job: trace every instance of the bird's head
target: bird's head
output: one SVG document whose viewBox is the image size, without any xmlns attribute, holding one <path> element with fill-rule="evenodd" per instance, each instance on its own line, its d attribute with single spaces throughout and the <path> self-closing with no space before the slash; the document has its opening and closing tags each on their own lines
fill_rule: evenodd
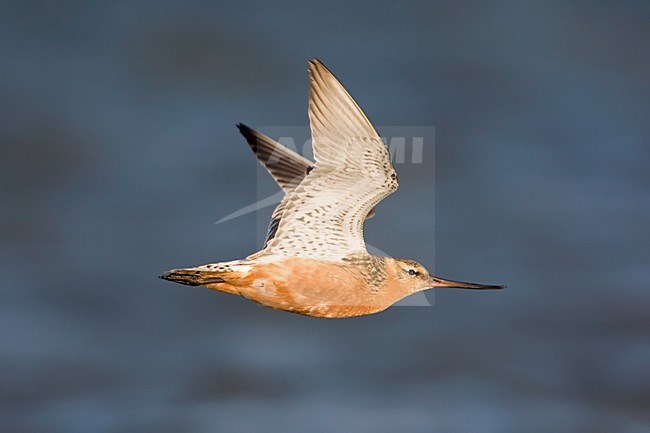
<svg viewBox="0 0 650 433">
<path fill-rule="evenodd" d="M 402 287 L 407 289 L 408 294 L 430 289 L 439 288 L 449 288 L 472 289 L 484 290 L 491 289 L 502 289 L 506 286 L 494 285 L 487 285 L 465 282 L 443 279 L 430 275 L 426 268 L 417 262 L 409 259 L 394 259 L 394 275 L 400 282 Z"/>
<path fill-rule="evenodd" d="M 407 294 L 413 293 L 432 288 L 430 283 L 431 278 L 426 268 L 422 265 L 415 261 L 407 259 L 396 259 L 393 260 L 394 266 L 394 275 L 400 283 L 400 285 L 406 289 Z"/>
</svg>

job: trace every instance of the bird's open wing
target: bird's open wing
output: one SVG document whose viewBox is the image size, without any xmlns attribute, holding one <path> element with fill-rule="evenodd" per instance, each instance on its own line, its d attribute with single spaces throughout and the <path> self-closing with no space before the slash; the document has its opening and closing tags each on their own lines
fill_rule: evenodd
<svg viewBox="0 0 650 433">
<path fill-rule="evenodd" d="M 367 252 L 363 236 L 363 223 L 371 209 L 384 198 L 397 189 L 397 178 L 386 147 L 368 119 L 338 80 L 316 59 L 309 67 L 310 86 L 309 115 L 312 133 L 312 142 L 316 165 L 298 186 L 289 195 L 282 212 L 276 233 L 263 250 L 249 257 L 254 258 L 269 255 L 278 255 L 304 257 L 332 260 L 339 260 L 349 255 Z"/>
<path fill-rule="evenodd" d="M 237 126 L 259 161 L 268 171 L 285 193 L 289 193 L 299 185 L 307 174 L 314 168 L 314 163 L 287 147 L 263 134 L 256 131 L 245 125 L 240 123 Z"/>
<path fill-rule="evenodd" d="M 275 236 L 283 210 L 291 193 L 314 167 L 314 163 L 296 152 L 265 135 L 256 131 L 241 123 L 236 126 L 244 137 L 260 163 L 264 166 L 284 192 L 284 196 L 272 214 L 264 247 Z M 373 208 L 368 214 L 367 219 L 371 218 L 376 214 Z"/>
<path fill-rule="evenodd" d="M 268 229 L 264 247 L 268 245 L 269 241 L 275 236 L 279 225 L 280 219 L 291 192 L 300 184 L 305 177 L 314 167 L 314 163 L 276 141 L 240 123 L 237 126 L 259 161 L 268 171 L 285 193 L 283 198 L 273 212 Z"/>
</svg>

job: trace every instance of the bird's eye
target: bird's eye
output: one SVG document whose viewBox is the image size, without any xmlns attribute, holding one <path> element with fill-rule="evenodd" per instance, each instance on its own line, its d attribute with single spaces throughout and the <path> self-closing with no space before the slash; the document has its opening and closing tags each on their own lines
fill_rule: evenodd
<svg viewBox="0 0 650 433">
<path fill-rule="evenodd" d="M 419 274 L 416 270 L 412 269 L 409 269 L 408 271 L 409 275 L 410 275 L 414 276 Z"/>
</svg>

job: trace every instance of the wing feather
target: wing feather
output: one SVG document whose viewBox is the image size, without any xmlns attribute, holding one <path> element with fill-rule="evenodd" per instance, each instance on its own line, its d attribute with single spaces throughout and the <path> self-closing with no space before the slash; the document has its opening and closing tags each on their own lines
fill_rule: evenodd
<svg viewBox="0 0 650 433">
<path fill-rule="evenodd" d="M 245 138 L 261 164 L 266 168 L 282 189 L 286 192 L 290 192 L 302 181 L 309 171 L 315 167 L 313 163 L 299 154 L 267 136 L 256 131 L 241 123 L 237 125 L 240 132 Z"/>
<path fill-rule="evenodd" d="M 398 188 L 397 178 L 387 148 L 366 116 L 354 100 L 333 75 L 317 59 L 310 63 L 310 89 L 309 114 L 314 154 L 316 161 L 315 167 L 288 195 L 282 211 L 276 233 L 263 250 L 249 257 L 256 258 L 267 255 L 277 255 L 307 257 L 331 260 L 339 260 L 351 254 L 367 253 L 363 236 L 363 223 L 376 204 Z"/>
</svg>

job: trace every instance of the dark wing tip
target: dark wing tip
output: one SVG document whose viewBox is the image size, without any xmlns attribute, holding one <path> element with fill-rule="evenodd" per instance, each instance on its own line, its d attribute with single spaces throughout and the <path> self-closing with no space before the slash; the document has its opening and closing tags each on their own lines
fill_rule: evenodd
<svg viewBox="0 0 650 433">
<path fill-rule="evenodd" d="M 246 125 L 242 123 L 238 123 L 236 126 L 247 141 L 248 143 L 253 149 L 255 151 L 258 145 L 258 141 L 259 137 L 257 133 L 253 129 Z"/>
</svg>

